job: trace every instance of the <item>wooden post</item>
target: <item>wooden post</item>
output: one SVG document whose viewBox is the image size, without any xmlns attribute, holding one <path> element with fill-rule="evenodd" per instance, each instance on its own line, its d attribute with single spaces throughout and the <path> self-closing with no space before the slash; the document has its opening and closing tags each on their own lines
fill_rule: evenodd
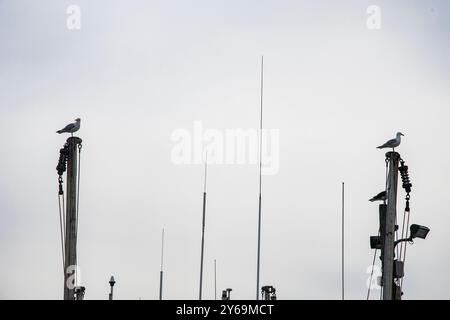
<svg viewBox="0 0 450 320">
<path fill-rule="evenodd" d="M 387 192 L 387 208 L 384 227 L 384 233 L 382 233 L 383 241 L 383 268 L 382 272 L 383 284 L 383 300 L 394 300 L 394 292 L 393 288 L 394 284 L 394 277 L 393 273 L 394 263 L 394 248 L 395 234 L 396 212 L 397 193 L 398 175 L 398 170 L 400 155 L 396 152 L 386 152 L 386 157 L 389 162 L 389 168 Z"/>
<path fill-rule="evenodd" d="M 65 251 L 65 268 L 64 291 L 64 300 L 75 300 L 75 280 L 77 264 L 77 214 L 77 156 L 78 146 L 83 141 L 77 137 L 71 137 L 67 139 L 69 151 L 67 166 L 67 198 L 66 202 Z"/>
</svg>

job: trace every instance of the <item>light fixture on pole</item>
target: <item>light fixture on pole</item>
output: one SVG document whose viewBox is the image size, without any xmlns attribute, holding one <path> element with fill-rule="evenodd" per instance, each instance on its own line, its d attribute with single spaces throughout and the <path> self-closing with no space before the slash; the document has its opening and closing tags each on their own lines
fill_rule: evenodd
<svg viewBox="0 0 450 320">
<path fill-rule="evenodd" d="M 110 291 L 111 289 L 109 296 L 109 300 L 113 300 L 113 288 L 115 284 L 115 281 L 114 276 L 111 276 L 109 283 L 110 285 Z"/>
<path fill-rule="evenodd" d="M 411 242 L 414 240 L 412 239 L 418 238 L 425 239 L 430 230 L 428 227 L 415 224 L 412 224 L 410 227 L 410 235 L 408 238 L 400 239 L 394 242 L 396 246 L 398 243 L 408 241 L 406 242 Z"/>
</svg>

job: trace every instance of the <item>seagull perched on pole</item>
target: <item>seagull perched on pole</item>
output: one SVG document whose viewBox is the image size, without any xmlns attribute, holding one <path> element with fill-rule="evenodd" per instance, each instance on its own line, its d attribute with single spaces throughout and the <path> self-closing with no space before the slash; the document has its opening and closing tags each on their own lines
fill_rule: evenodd
<svg viewBox="0 0 450 320">
<path fill-rule="evenodd" d="M 80 128 L 80 123 L 81 119 L 80 118 L 76 118 L 74 123 L 71 123 L 66 126 L 62 129 L 57 131 L 57 133 L 61 134 L 62 133 L 71 133 L 72 138 L 73 137 L 73 133 L 79 130 Z"/>
<path fill-rule="evenodd" d="M 387 142 L 382 145 L 377 147 L 379 149 L 388 148 L 392 148 L 394 152 L 395 151 L 394 148 L 399 146 L 401 142 L 401 136 L 403 136 L 405 135 L 400 132 L 397 132 L 396 137 L 395 139 L 388 140 Z"/>
<path fill-rule="evenodd" d="M 386 191 L 383 191 L 379 193 L 370 199 L 368 200 L 372 202 L 377 201 L 385 201 L 386 199 Z"/>
</svg>

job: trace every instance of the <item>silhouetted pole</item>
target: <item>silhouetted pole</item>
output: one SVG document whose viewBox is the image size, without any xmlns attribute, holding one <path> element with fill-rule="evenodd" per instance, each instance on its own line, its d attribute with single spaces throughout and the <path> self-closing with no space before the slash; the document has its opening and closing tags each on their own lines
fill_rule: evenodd
<svg viewBox="0 0 450 320">
<path fill-rule="evenodd" d="M 214 259 L 214 292 L 215 300 L 217 300 L 217 274 L 216 263 L 216 259 Z"/>
<path fill-rule="evenodd" d="M 345 186 L 343 181 L 342 184 L 342 227 L 341 234 L 342 232 L 342 258 L 341 256 L 342 262 L 341 270 L 342 276 L 342 299 L 343 301 L 345 297 L 344 294 L 345 276 L 344 267 L 345 267 L 344 262 L 344 237 L 344 230 L 345 232 L 344 223 L 344 196 Z"/>
<path fill-rule="evenodd" d="M 260 131 L 259 162 L 259 198 L 258 221 L 258 229 L 257 252 L 257 272 L 256 295 L 256 300 L 259 300 L 260 276 L 260 258 L 261 236 L 261 207 L 262 195 L 261 197 L 262 180 L 261 175 L 262 177 L 262 139 L 263 117 L 263 55 L 261 58 L 261 85 L 260 110 Z"/>
<path fill-rule="evenodd" d="M 77 200 L 77 154 L 78 146 L 83 141 L 77 137 L 71 137 L 67 139 L 69 151 L 67 165 L 67 194 L 66 207 L 65 256 L 64 299 L 65 300 L 75 300 L 75 283 L 72 283 L 71 278 L 75 282 L 75 277 L 68 278 L 71 276 L 70 272 L 75 272 L 74 276 L 76 276 L 77 260 Z"/>
<path fill-rule="evenodd" d="M 164 227 L 162 230 L 162 237 L 161 254 L 161 260 L 160 277 L 160 281 L 159 296 L 159 300 L 162 300 L 163 276 L 163 263 L 164 245 Z"/>
<path fill-rule="evenodd" d="M 207 164 L 207 155 L 206 153 L 205 170 L 204 191 L 203 195 L 203 199 L 202 230 L 201 251 L 200 273 L 200 277 L 199 296 L 199 300 L 202 300 L 202 290 L 203 274 L 203 270 L 204 250 L 204 242 L 205 226 L 206 206 L 206 194 Z"/>
<path fill-rule="evenodd" d="M 400 155 L 396 152 L 389 152 L 385 154 L 389 164 L 388 184 L 387 191 L 387 207 L 383 237 L 383 263 L 382 268 L 383 290 L 383 300 L 394 300 L 394 292 L 393 288 L 394 282 L 394 247 L 395 235 L 396 213 L 397 191 L 399 161 Z"/>
</svg>

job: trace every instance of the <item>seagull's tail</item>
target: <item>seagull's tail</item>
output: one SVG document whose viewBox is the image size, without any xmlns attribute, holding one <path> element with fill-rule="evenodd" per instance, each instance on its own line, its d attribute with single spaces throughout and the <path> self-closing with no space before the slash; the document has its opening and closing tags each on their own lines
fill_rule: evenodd
<svg viewBox="0 0 450 320">
<path fill-rule="evenodd" d="M 55 132 L 59 134 L 63 133 L 63 131 L 62 130 L 58 130 L 58 131 Z"/>
<path fill-rule="evenodd" d="M 384 148 L 384 145 L 380 145 L 382 146 L 378 146 L 377 148 L 380 149 Z"/>
</svg>

